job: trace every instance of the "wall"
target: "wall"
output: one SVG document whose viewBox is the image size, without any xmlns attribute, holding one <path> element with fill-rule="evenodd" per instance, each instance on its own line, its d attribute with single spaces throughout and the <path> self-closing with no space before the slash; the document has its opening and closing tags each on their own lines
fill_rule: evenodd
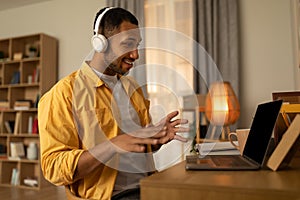
<svg viewBox="0 0 300 200">
<path fill-rule="evenodd" d="M 241 44 L 241 55 L 242 59 L 241 64 L 241 110 L 240 127 L 249 127 L 254 112 L 257 104 L 271 99 L 271 92 L 276 91 L 291 90 L 300 89 L 299 85 L 299 68 L 295 68 L 295 62 L 293 53 L 294 41 L 293 34 L 290 29 L 292 25 L 290 0 L 239 0 L 240 4 Z M 0 38 L 4 38 L 42 32 L 49 34 L 59 39 L 59 78 L 64 76 L 77 69 L 85 57 L 91 50 L 90 39 L 92 35 L 92 24 L 96 11 L 101 7 L 105 6 L 105 0 L 54 0 L 46 2 L 0 12 L 0 23 L 1 25 Z"/>
<path fill-rule="evenodd" d="M 241 66 L 241 108 L 240 127 L 249 127 L 257 104 L 271 99 L 271 93 L 275 91 L 282 91 L 299 89 L 299 68 L 296 67 L 294 50 L 295 44 L 295 35 L 291 30 L 292 26 L 291 13 L 292 9 L 290 0 L 240 0 L 240 5 L 241 45 L 241 55 L 242 59 Z"/>
<path fill-rule="evenodd" d="M 42 32 L 58 38 L 59 42 L 59 78 L 60 78 L 79 68 L 82 61 L 91 50 L 90 39 L 93 34 L 93 23 L 95 15 L 98 10 L 106 5 L 106 0 L 90 0 L 86 1 L 82 0 L 53 0 L 47 2 L 34 4 L 0 12 L 0 23 L 1 25 L 0 38 L 5 38 L 30 34 Z"/>
</svg>

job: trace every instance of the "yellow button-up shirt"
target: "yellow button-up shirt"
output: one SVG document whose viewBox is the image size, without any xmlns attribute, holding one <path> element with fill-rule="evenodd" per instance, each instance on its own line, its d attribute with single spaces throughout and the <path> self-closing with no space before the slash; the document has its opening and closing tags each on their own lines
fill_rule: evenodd
<svg viewBox="0 0 300 200">
<path fill-rule="evenodd" d="M 58 82 L 53 88 L 43 95 L 39 103 L 38 112 L 40 140 L 41 160 L 41 165 L 43 173 L 46 179 L 56 185 L 69 185 L 72 192 L 78 196 L 89 199 L 110 199 L 117 174 L 116 170 L 108 166 L 101 167 L 82 179 L 74 182 L 74 174 L 79 158 L 84 151 L 89 149 L 100 143 L 112 138 L 121 133 L 117 123 L 119 119 L 118 113 L 115 108 L 115 102 L 111 91 L 105 84 L 93 71 L 88 64 L 83 63 L 81 68 Z M 142 91 L 137 83 L 131 78 L 123 75 L 120 79 L 126 92 L 129 96 L 132 104 L 140 118 L 141 126 L 145 126 L 150 123 L 149 105 L 149 101 L 144 98 Z"/>
</svg>

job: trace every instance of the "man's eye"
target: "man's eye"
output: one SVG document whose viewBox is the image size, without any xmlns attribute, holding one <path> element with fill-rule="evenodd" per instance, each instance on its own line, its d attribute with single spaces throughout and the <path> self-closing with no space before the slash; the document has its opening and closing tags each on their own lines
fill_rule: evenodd
<svg viewBox="0 0 300 200">
<path fill-rule="evenodd" d="M 132 43 L 126 43 L 123 45 L 127 48 L 133 48 L 134 46 L 134 44 Z"/>
</svg>

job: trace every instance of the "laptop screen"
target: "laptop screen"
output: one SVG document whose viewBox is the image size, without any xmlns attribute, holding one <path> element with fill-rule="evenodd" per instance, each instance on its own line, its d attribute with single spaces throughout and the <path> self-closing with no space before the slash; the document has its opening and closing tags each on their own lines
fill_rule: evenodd
<svg viewBox="0 0 300 200">
<path fill-rule="evenodd" d="M 267 103 L 259 104 L 256 111 L 250 130 L 246 144 L 243 152 L 244 156 L 249 158 L 262 165 L 268 146 L 276 121 L 282 105 L 282 100 L 278 100 L 270 102 Z"/>
</svg>

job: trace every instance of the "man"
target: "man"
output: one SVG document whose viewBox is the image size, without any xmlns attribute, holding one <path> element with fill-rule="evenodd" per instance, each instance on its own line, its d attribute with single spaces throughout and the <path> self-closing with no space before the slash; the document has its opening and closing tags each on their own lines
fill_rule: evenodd
<svg viewBox="0 0 300 200">
<path fill-rule="evenodd" d="M 129 12 L 120 8 L 104 8 L 97 13 L 94 25 L 95 34 L 92 39 L 94 54 L 91 60 L 84 62 L 79 70 L 61 80 L 47 93 L 40 99 L 38 112 L 41 152 L 41 166 L 45 177 L 54 184 L 68 186 L 71 192 L 76 196 L 87 199 L 118 199 L 130 197 L 139 198 L 138 184 L 140 179 L 146 176 L 148 172 L 155 170 L 152 160 L 151 151 L 159 150 L 160 146 L 174 139 L 186 141 L 175 133 L 189 131 L 179 126 L 188 122 L 180 119 L 173 120 L 179 113 L 175 111 L 169 114 L 157 125 L 151 125 L 151 120 L 149 112 L 149 103 L 144 97 L 142 91 L 132 78 L 125 76 L 133 66 L 134 61 L 140 57 L 137 49 L 141 39 L 137 19 Z"/>
</svg>

